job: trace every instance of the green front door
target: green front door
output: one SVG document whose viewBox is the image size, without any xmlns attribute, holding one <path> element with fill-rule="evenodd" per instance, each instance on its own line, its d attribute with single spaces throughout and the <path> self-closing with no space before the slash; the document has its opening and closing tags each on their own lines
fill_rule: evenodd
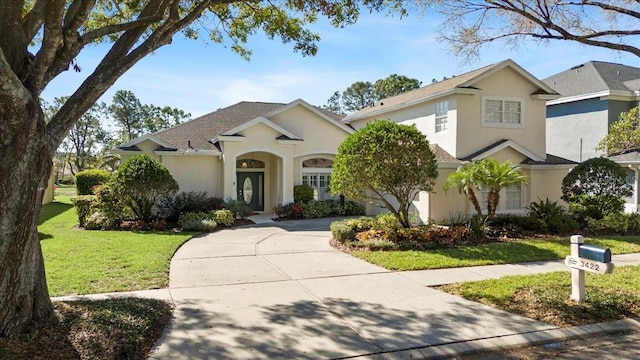
<svg viewBox="0 0 640 360">
<path fill-rule="evenodd" d="M 255 211 L 264 211 L 264 172 L 237 172 L 237 200 L 246 202 Z"/>
</svg>

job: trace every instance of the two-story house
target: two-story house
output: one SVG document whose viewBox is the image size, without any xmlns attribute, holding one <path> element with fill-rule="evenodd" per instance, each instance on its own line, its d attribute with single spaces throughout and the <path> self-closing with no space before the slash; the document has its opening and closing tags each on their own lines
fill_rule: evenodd
<svg viewBox="0 0 640 360">
<path fill-rule="evenodd" d="M 638 105 L 640 98 L 640 68 L 607 62 L 591 61 L 574 67 L 541 80 L 562 96 L 547 102 L 546 140 L 548 153 L 579 162 L 603 155 L 601 151 L 595 149 L 603 137 L 608 134 L 610 125 L 618 119 L 621 112 L 625 112 Z"/>
<path fill-rule="evenodd" d="M 559 200 L 561 195 L 561 180 L 576 163 L 547 153 L 545 127 L 546 102 L 558 98 L 559 94 L 511 60 L 506 60 L 390 98 L 381 100 L 347 117 L 343 121 L 358 130 L 368 122 L 379 119 L 406 124 L 414 124 L 426 135 L 438 159 L 440 176 L 433 193 L 422 193 L 414 204 L 418 216 L 424 221 L 428 219 L 440 220 L 456 212 L 473 213 L 472 206 L 465 196 L 451 192 L 445 195 L 443 187 L 448 175 L 466 162 L 491 157 L 501 161 L 509 160 L 520 167 L 528 179 L 527 184 L 504 189 L 497 212 L 522 213 L 531 202 L 541 199 Z M 481 197 L 486 209 L 486 192 L 482 192 Z M 369 207 L 368 212 L 375 212 L 375 207 Z"/>
</svg>

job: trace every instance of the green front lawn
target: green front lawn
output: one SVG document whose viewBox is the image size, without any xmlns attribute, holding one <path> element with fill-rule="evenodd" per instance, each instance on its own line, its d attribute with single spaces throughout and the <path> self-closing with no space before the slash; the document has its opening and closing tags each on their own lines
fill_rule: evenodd
<svg viewBox="0 0 640 360">
<path fill-rule="evenodd" d="M 51 296 L 112 292 L 162 288 L 168 286 L 168 276 L 170 259 L 180 245 L 192 237 L 195 233 L 108 231 L 89 231 L 77 228 L 77 216 L 68 196 L 57 196 L 55 202 L 43 206 L 38 229 L 44 258 L 49 292 Z"/>
<path fill-rule="evenodd" d="M 603 275 L 586 273 L 586 301 L 579 303 L 568 300 L 571 293 L 571 275 L 567 272 L 560 272 L 522 276 L 509 276 L 497 279 L 448 285 L 440 287 L 440 289 L 483 304 L 522 315 L 561 327 L 582 325 L 640 316 L 640 266 L 616 267 L 612 275 Z"/>
<path fill-rule="evenodd" d="M 447 268 L 499 264 L 526 262 L 564 259 L 569 253 L 569 238 L 551 238 L 549 239 L 529 239 L 454 248 L 427 250 L 369 251 L 355 250 L 351 252 L 352 255 L 390 270 L 397 270 L 402 271 Z M 613 254 L 620 254 L 640 252 L 640 236 L 611 236 L 613 237 L 585 238 L 586 243 L 610 248 Z"/>
</svg>

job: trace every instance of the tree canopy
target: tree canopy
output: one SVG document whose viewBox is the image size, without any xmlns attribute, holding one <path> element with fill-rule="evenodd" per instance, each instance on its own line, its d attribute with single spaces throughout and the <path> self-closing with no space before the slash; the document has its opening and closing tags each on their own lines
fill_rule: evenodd
<svg viewBox="0 0 640 360">
<path fill-rule="evenodd" d="M 478 57 L 481 46 L 501 40 L 509 46 L 516 47 L 526 38 L 540 41 L 563 40 L 625 52 L 640 56 L 640 49 L 634 42 L 640 34 L 637 23 L 640 18 L 640 5 L 637 1 L 619 0 L 606 1 L 504 0 L 485 1 L 477 0 L 424 0 L 423 4 L 436 6 L 445 17 L 440 35 L 440 39 L 448 43 L 457 55 L 467 59 Z"/>
<path fill-rule="evenodd" d="M 330 187 L 332 194 L 341 194 L 351 198 L 379 202 L 395 215 L 402 226 L 407 228 L 411 225 L 409 211 L 413 201 L 421 191 L 431 191 L 438 176 L 437 163 L 426 136 L 414 126 L 404 125 L 388 121 L 379 120 L 367 124 L 366 126 L 350 135 L 340 146 L 334 162 Z M 397 206 L 392 203 L 396 200 Z"/>
<path fill-rule="evenodd" d="M 252 54 L 246 45 L 251 35 L 260 30 L 269 38 L 292 44 L 293 50 L 304 55 L 314 55 L 317 51 L 318 34 L 308 29 L 308 25 L 325 16 L 333 26 L 340 27 L 356 22 L 360 11 L 388 11 L 404 15 L 406 3 L 400 0 L 363 0 L 357 1 L 319 0 L 296 1 L 184 0 L 25 0 L 21 1 L 4 1 L 0 13 L 0 149 L 0 174 L 12 174 L 0 178 L 0 264 L 0 336 L 16 336 L 32 324 L 45 324 L 53 315 L 53 308 L 47 292 L 43 259 L 37 231 L 38 218 L 44 190 L 51 172 L 53 156 L 68 132 L 116 80 L 142 59 L 161 47 L 169 44 L 178 32 L 189 38 L 196 38 L 205 35 L 214 43 L 224 44 L 245 58 Z M 62 73 L 71 69 L 78 71 L 82 70 L 76 59 L 86 47 L 98 43 L 106 44 L 108 51 L 79 86 L 46 122 L 39 98 L 49 83 Z"/>
<path fill-rule="evenodd" d="M 367 81 L 359 81 L 352 84 L 345 90 L 341 93 L 336 90 L 328 100 L 324 108 L 335 113 L 345 115 L 349 113 L 355 112 L 367 106 L 372 105 L 375 101 L 401 94 L 408 91 L 419 88 L 423 82 L 403 75 L 392 74 L 385 78 L 376 80 L 373 84 Z"/>
<path fill-rule="evenodd" d="M 608 134 L 598 143 L 597 150 L 603 150 L 606 155 L 613 155 L 622 153 L 633 150 L 640 150 L 640 118 L 639 107 L 634 107 L 630 111 L 621 113 L 618 120 L 610 125 Z"/>
</svg>

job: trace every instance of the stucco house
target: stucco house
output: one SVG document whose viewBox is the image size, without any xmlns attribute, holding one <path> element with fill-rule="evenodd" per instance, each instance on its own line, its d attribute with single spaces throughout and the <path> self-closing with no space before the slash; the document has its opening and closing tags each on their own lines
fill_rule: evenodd
<svg viewBox="0 0 640 360">
<path fill-rule="evenodd" d="M 640 98 L 640 68 L 607 62 L 591 61 L 574 67 L 541 80 L 561 95 L 558 99 L 550 99 L 547 103 L 546 138 L 548 153 L 579 162 L 603 155 L 601 151 L 596 150 L 598 143 L 608 133 L 610 125 L 617 120 L 621 112 L 625 112 L 638 105 Z"/>
<path fill-rule="evenodd" d="M 129 157 L 141 152 L 149 153 L 162 162 L 172 174 L 180 186 L 180 191 L 205 191 L 211 196 L 227 199 L 244 199 L 256 211 L 270 213 L 274 205 L 294 202 L 293 185 L 308 184 L 314 188 L 316 199 L 329 198 L 328 186 L 332 166 L 338 147 L 353 129 L 340 121 L 339 116 L 311 105 L 300 99 L 287 104 L 255 102 L 241 102 L 162 131 L 135 139 L 113 150 L 125 160 Z"/>
<path fill-rule="evenodd" d="M 465 196 L 452 192 L 446 195 L 442 189 L 447 176 L 463 164 L 473 160 L 491 157 L 501 161 L 509 160 L 520 167 L 528 179 L 527 184 L 520 186 L 513 186 L 503 190 L 498 213 L 524 213 L 527 205 L 539 199 L 559 200 L 561 195 L 561 181 L 570 169 L 575 166 L 575 162 L 547 154 L 545 126 L 546 102 L 561 97 L 555 90 L 529 73 L 511 60 L 506 60 L 393 97 L 378 101 L 370 106 L 346 117 L 343 122 L 359 129 L 372 120 L 381 119 L 406 124 L 415 124 L 427 137 L 437 157 L 440 175 L 432 193 L 422 192 L 414 204 L 417 216 L 424 221 L 428 219 L 440 220 L 456 213 L 474 213 L 472 206 Z M 481 199 L 486 209 L 487 193 L 482 191 Z M 369 206 L 368 213 L 375 212 L 375 207 Z"/>
</svg>

